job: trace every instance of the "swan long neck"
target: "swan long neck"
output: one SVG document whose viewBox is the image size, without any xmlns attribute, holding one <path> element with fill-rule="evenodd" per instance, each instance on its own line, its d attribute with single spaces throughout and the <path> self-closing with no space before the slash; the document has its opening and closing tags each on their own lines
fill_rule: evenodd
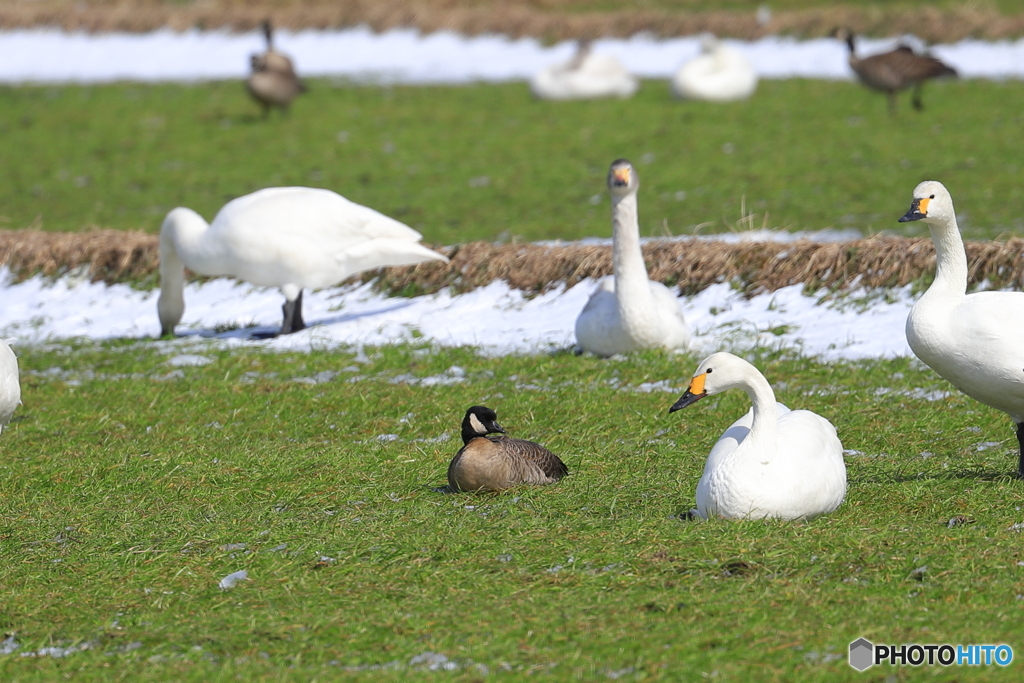
<svg viewBox="0 0 1024 683">
<path fill-rule="evenodd" d="M 649 320 L 655 313 L 648 275 L 644 261 L 639 238 L 638 209 L 637 194 L 633 192 L 613 199 L 613 267 L 615 275 L 615 288 L 620 314 L 627 325 L 634 320 Z"/>
<path fill-rule="evenodd" d="M 968 282 L 968 264 L 964 246 L 955 217 L 939 222 L 929 224 L 929 228 L 936 252 L 936 274 L 933 282 L 921 299 L 942 301 L 953 305 L 965 296 Z"/>
<path fill-rule="evenodd" d="M 774 449 L 776 445 L 778 422 L 778 413 L 775 395 L 768 381 L 758 372 L 750 374 L 743 387 L 752 403 L 753 413 L 753 419 L 748 437 L 745 441 L 754 444 L 753 453 L 768 448 Z"/>
<path fill-rule="evenodd" d="M 160 294 L 158 300 L 158 313 L 163 335 L 172 333 L 175 325 L 180 321 L 185 308 L 183 294 L 185 280 L 184 271 L 186 265 L 194 271 L 206 275 L 219 275 L 217 265 L 222 259 L 222 249 L 213 241 L 205 239 L 209 225 L 201 216 L 188 208 L 176 208 L 169 213 L 161 228 L 159 245 L 160 255 Z"/>
</svg>

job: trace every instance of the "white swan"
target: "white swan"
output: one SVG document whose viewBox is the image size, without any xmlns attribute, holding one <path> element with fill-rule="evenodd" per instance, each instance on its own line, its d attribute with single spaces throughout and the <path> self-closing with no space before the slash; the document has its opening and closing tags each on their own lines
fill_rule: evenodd
<svg viewBox="0 0 1024 683">
<path fill-rule="evenodd" d="M 604 356 L 650 348 L 675 349 L 685 347 L 690 340 L 690 333 L 675 295 L 662 283 L 649 280 L 640 245 L 639 236 L 637 194 L 640 179 L 628 160 L 620 159 L 612 163 L 608 177 L 608 185 L 612 201 L 613 233 L 613 275 L 602 280 L 576 320 L 575 331 L 580 350 Z"/>
<path fill-rule="evenodd" d="M 301 313 L 302 289 L 328 287 L 362 271 L 385 266 L 406 265 L 431 260 L 447 261 L 446 257 L 419 244 L 421 233 L 368 207 L 356 204 L 329 190 L 300 187 L 267 188 L 235 199 L 221 208 L 210 225 L 192 209 L 178 207 L 169 212 L 162 225 L 160 236 L 160 264 L 161 290 L 157 303 L 162 335 L 172 334 L 184 311 L 184 267 L 206 276 L 228 275 L 258 285 L 280 287 L 285 297 L 282 335 L 305 328 Z"/>
<path fill-rule="evenodd" d="M 921 220 L 928 225 L 936 251 L 937 268 L 934 281 L 912 309 L 906 324 L 906 335 L 911 348 L 920 359 L 962 392 L 984 404 L 1007 413 L 1017 425 L 1017 438 L 1021 450 L 1017 473 L 1024 478 L 1024 345 L 1024 292 L 979 292 L 967 295 L 968 264 L 950 193 L 938 181 L 926 181 L 916 185 L 910 210 L 898 221 L 903 222 Z"/>
<path fill-rule="evenodd" d="M 576 54 L 569 61 L 548 66 L 533 76 L 530 81 L 531 92 L 539 99 L 552 100 L 564 100 L 612 97 L 629 98 L 638 90 L 639 82 L 618 60 L 611 56 L 592 53 L 589 41 L 585 40 L 579 42 Z"/>
<path fill-rule="evenodd" d="M 2 428 L 9 423 L 17 407 L 21 402 L 21 395 L 17 357 L 5 341 L 0 340 L 0 433 Z"/>
<path fill-rule="evenodd" d="M 697 514 L 703 518 L 720 517 L 731 519 L 807 519 L 833 511 L 841 504 L 846 492 L 846 472 L 842 447 L 833 425 L 823 417 L 806 410 L 791 411 L 777 402 L 770 384 L 753 365 L 729 353 L 716 353 L 702 361 L 683 396 L 670 408 L 670 413 L 682 409 L 706 396 L 735 388 L 745 390 L 753 403 L 752 409 L 725 432 L 710 453 L 696 491 Z"/>
<path fill-rule="evenodd" d="M 679 68 L 671 80 L 671 90 L 676 97 L 687 99 L 721 102 L 745 99 L 753 94 L 757 86 L 758 78 L 753 66 L 747 58 L 739 51 L 723 44 L 714 36 L 704 35 L 701 39 L 702 53 Z"/>
</svg>

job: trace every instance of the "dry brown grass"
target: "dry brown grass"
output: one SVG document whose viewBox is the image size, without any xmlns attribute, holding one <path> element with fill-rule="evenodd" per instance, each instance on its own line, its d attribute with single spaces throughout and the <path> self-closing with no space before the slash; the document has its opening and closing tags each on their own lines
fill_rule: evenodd
<svg viewBox="0 0 1024 683">
<path fill-rule="evenodd" d="M 806 37 L 826 35 L 837 26 L 846 25 L 858 33 L 879 36 L 913 33 L 930 42 L 947 42 L 973 37 L 991 40 L 1024 37 L 1024 14 L 1005 15 L 990 3 L 973 1 L 943 11 L 930 6 L 846 5 L 774 12 L 769 23 L 759 24 L 753 12 L 704 10 L 701 3 L 678 2 L 671 8 L 593 10 L 590 3 L 577 0 L 267 0 L 90 0 L 5 0 L 0 3 L 0 29 L 52 26 L 67 30 L 144 32 L 166 27 L 178 30 L 197 28 L 251 31 L 268 16 L 280 27 L 322 29 L 366 25 L 377 31 L 409 26 L 427 32 L 449 30 L 466 34 L 499 33 L 511 36 L 533 36 L 550 40 L 604 36 L 627 36 L 642 32 L 664 37 L 690 35 L 705 31 L 736 38 L 754 39 L 775 33 Z"/>
<path fill-rule="evenodd" d="M 679 288 L 683 294 L 694 294 L 715 283 L 729 281 L 751 294 L 801 283 L 813 291 L 823 288 L 842 290 L 852 286 L 898 287 L 931 275 L 935 267 L 935 253 L 929 238 L 873 237 L 844 243 L 819 243 L 803 240 L 788 244 L 757 242 L 733 244 L 703 241 L 661 241 L 645 244 L 644 252 L 651 278 Z M 438 249 L 450 257 L 448 265 L 436 262 L 371 271 L 358 276 L 364 281 L 378 279 L 381 290 L 391 293 L 432 293 L 448 287 L 462 293 L 502 279 L 515 289 L 535 294 L 562 284 L 571 286 L 586 278 L 608 275 L 612 272 L 611 247 L 601 246 L 496 245 L 484 241 Z M 158 265 L 158 237 L 147 233 L 98 230 L 79 233 L 56 233 L 30 230 L 0 231 L 0 265 L 7 265 L 18 278 L 41 273 L 52 277 L 84 266 L 95 281 L 153 281 Z M 1005 242 L 967 242 L 971 283 L 986 281 L 998 288 L 1024 285 L 1024 239 L 1012 238 Z"/>
</svg>

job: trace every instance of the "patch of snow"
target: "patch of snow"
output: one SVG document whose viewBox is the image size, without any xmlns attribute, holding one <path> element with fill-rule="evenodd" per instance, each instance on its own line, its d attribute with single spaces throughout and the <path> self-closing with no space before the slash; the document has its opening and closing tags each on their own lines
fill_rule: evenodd
<svg viewBox="0 0 1024 683">
<path fill-rule="evenodd" d="M 359 81 L 420 84 L 524 81 L 549 64 L 570 59 L 576 48 L 572 40 L 549 45 L 530 37 L 514 39 L 498 35 L 463 36 L 446 30 L 427 34 L 411 29 L 398 29 L 376 34 L 366 26 L 341 30 L 275 31 L 275 46 L 292 57 L 300 74 L 309 77 L 335 77 Z M 260 32 L 241 33 L 161 30 L 145 34 L 64 32 L 52 29 L 0 31 L 0 83 L 38 82 L 185 81 L 245 78 L 249 72 L 249 55 L 266 49 Z M 806 78 L 853 80 L 844 43 L 828 38 L 801 41 L 785 37 L 770 36 L 751 42 L 726 39 L 721 41 L 746 55 L 762 78 Z M 593 41 L 594 52 L 615 57 L 632 73 L 643 78 L 666 79 L 700 52 L 700 36 L 660 39 L 642 34 L 626 38 L 605 38 Z M 962 78 L 1024 78 L 1024 40 L 989 42 L 965 40 L 955 44 L 932 46 L 932 53 L 958 70 Z M 862 56 L 894 47 L 898 39 L 860 39 L 858 47 Z"/>
</svg>

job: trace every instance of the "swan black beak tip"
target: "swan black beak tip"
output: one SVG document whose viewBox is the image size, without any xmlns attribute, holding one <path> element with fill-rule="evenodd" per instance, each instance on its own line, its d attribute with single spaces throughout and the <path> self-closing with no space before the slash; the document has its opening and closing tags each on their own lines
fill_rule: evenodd
<svg viewBox="0 0 1024 683">
<path fill-rule="evenodd" d="M 921 200 L 917 199 L 914 199 L 909 210 L 903 216 L 898 219 L 898 222 L 907 222 L 920 220 L 926 217 L 926 214 L 921 212 L 920 205 Z"/>
<path fill-rule="evenodd" d="M 669 409 L 670 414 L 687 407 L 707 396 L 707 392 L 702 392 L 695 394 L 688 389 Z"/>
</svg>

